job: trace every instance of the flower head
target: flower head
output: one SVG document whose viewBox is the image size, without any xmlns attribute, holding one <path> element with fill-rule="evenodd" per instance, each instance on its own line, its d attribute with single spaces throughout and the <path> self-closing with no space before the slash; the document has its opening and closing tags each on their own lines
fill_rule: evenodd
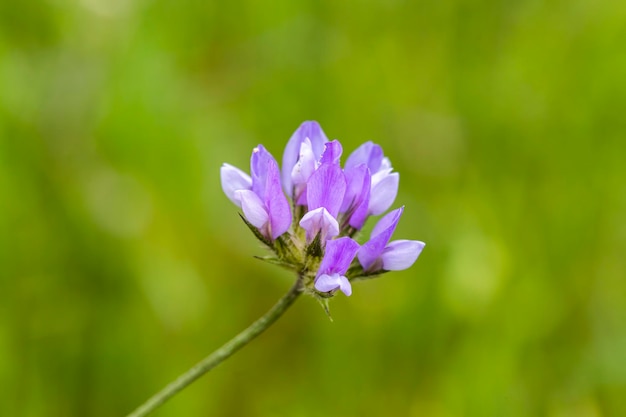
<svg viewBox="0 0 626 417">
<path fill-rule="evenodd" d="M 384 156 L 381 146 L 367 141 L 348 156 L 343 169 L 340 163 L 343 150 L 338 140 L 329 141 L 317 122 L 307 120 L 294 132 L 284 149 L 282 171 L 272 156 L 261 144 L 253 150 L 250 163 L 250 175 L 226 163 L 221 167 L 221 183 L 226 196 L 242 210 L 244 219 L 255 235 L 273 251 L 275 256 L 262 259 L 284 266 L 297 272 L 307 292 L 321 300 L 333 296 L 338 290 L 349 296 L 352 292 L 351 280 L 379 274 L 391 270 L 406 269 L 414 263 L 424 246 L 424 242 L 405 240 L 389 242 L 405 207 L 395 210 L 382 217 L 372 231 L 370 240 L 361 247 L 353 238 L 370 216 L 382 214 L 392 205 L 398 192 L 399 174 L 393 171 L 390 160 Z"/>
</svg>

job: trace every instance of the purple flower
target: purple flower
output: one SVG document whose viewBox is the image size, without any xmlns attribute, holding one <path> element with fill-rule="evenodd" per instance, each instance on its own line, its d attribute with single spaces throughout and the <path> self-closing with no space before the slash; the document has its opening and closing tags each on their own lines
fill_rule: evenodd
<svg viewBox="0 0 626 417">
<path fill-rule="evenodd" d="M 260 144 L 253 152 L 251 158 L 251 177 L 242 171 L 228 164 L 224 164 L 221 169 L 221 176 L 222 188 L 229 199 L 241 207 L 248 222 L 259 229 L 260 233 L 267 238 L 273 240 L 287 231 L 291 224 L 291 213 L 289 203 L 282 191 L 278 166 L 271 154 Z"/>
<path fill-rule="evenodd" d="M 355 150 L 347 159 L 345 165 L 346 177 L 348 173 L 364 163 L 369 168 L 371 179 L 370 193 L 367 211 L 368 215 L 378 215 L 384 213 L 393 203 L 397 195 L 399 180 L 399 173 L 392 173 L 392 167 L 389 159 L 385 157 L 380 146 L 368 141 Z M 354 223 L 360 223 L 360 219 Z"/>
<path fill-rule="evenodd" d="M 312 174 L 307 184 L 307 193 L 308 211 L 302 218 L 299 224 L 302 228 L 306 230 L 306 236 L 307 242 L 311 242 L 319 232 L 320 233 L 322 242 L 339 234 L 339 226 L 336 219 L 343 201 L 346 188 L 346 181 L 342 170 L 338 164 L 330 163 L 324 163 Z"/>
<path fill-rule="evenodd" d="M 326 249 L 316 277 L 314 287 L 321 292 L 328 292 L 340 289 L 345 295 L 350 296 L 352 292 L 351 286 L 349 280 L 344 276 L 359 249 L 359 244 L 347 236 L 337 239 L 328 241 L 326 245 Z"/>
<path fill-rule="evenodd" d="M 315 164 L 320 161 L 321 156 L 324 151 L 324 145 L 329 141 L 318 123 L 314 121 L 306 121 L 301 124 L 291 137 L 287 144 L 283 155 L 282 172 L 282 185 L 287 196 L 297 201 L 304 191 L 304 187 L 309 177 L 317 167 Z"/>
<path fill-rule="evenodd" d="M 268 151 L 261 145 L 254 149 L 250 162 L 250 175 L 231 165 L 225 163 L 221 168 L 221 185 L 227 197 L 243 210 L 245 221 L 257 238 L 268 245 L 275 254 L 261 259 L 297 272 L 304 291 L 322 300 L 335 295 L 338 290 L 349 296 L 352 292 L 350 280 L 366 277 L 385 271 L 406 269 L 415 262 L 425 244 L 419 241 L 403 240 L 389 242 L 405 207 L 395 210 L 382 217 L 374 227 L 369 241 L 361 246 L 350 237 L 357 231 L 362 229 L 369 216 L 383 214 L 393 203 L 398 191 L 399 174 L 394 172 L 390 162 L 379 145 L 367 141 L 348 157 L 343 170 L 340 164 L 343 148 L 337 140 L 329 141 L 317 122 L 308 121 L 301 124 L 291 137 L 284 152 L 282 170 Z M 292 227 L 292 206 L 298 223 Z"/>
<path fill-rule="evenodd" d="M 358 259 L 365 272 L 373 272 L 381 270 L 402 270 L 411 266 L 416 260 L 425 245 L 422 241 L 398 240 L 388 243 L 391 237 L 405 208 L 402 207 L 393 211 L 382 217 L 372 231 L 369 241 L 362 246 L 358 253 Z"/>
</svg>

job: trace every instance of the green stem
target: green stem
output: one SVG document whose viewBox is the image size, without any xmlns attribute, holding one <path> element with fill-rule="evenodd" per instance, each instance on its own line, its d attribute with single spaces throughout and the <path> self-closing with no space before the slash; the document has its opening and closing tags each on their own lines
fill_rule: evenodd
<svg viewBox="0 0 626 417">
<path fill-rule="evenodd" d="M 286 311 L 302 292 L 302 278 L 298 277 L 291 289 L 264 315 L 228 342 L 205 358 L 153 396 L 126 417 L 138 417 L 145 416 L 152 412 L 163 404 L 170 398 L 225 360 L 268 328 Z"/>
</svg>

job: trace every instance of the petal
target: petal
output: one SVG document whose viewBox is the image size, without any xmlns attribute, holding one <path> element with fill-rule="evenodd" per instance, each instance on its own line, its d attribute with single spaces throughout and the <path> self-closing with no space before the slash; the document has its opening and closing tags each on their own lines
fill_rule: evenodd
<svg viewBox="0 0 626 417">
<path fill-rule="evenodd" d="M 326 243 L 325 253 L 319 268 L 318 275 L 325 274 L 337 273 L 342 275 L 345 274 L 356 254 L 359 250 L 359 244 L 347 236 L 338 239 L 330 240 Z"/>
<path fill-rule="evenodd" d="M 246 218 L 251 224 L 260 229 L 264 229 L 269 219 L 269 217 L 263 202 L 253 191 L 247 190 L 241 190 L 235 192 L 237 198 L 239 198 L 242 204 L 242 209 Z"/>
<path fill-rule="evenodd" d="M 339 289 L 347 296 L 350 296 L 352 293 L 351 285 L 349 281 L 345 276 L 335 273 L 330 275 L 324 274 L 317 278 L 315 282 L 315 287 L 318 291 L 323 292 L 329 292 L 334 290 Z"/>
<path fill-rule="evenodd" d="M 261 145 L 258 145 L 253 151 L 251 158 L 251 166 L 252 190 L 259 196 L 263 196 L 267 193 L 265 189 L 268 172 L 272 163 L 277 166 L 276 162 L 272 155 Z"/>
<path fill-rule="evenodd" d="M 328 163 L 331 164 L 338 164 L 342 153 L 342 147 L 338 140 L 334 140 L 325 144 L 325 148 L 320 160 L 320 164 Z"/>
<path fill-rule="evenodd" d="M 375 263 L 381 256 L 395 229 L 403 211 L 403 207 L 402 207 L 389 213 L 379 220 L 372 232 L 370 240 L 362 246 L 358 253 L 358 258 L 364 270 L 368 270 L 373 267 L 376 268 L 380 266 Z"/>
<path fill-rule="evenodd" d="M 268 167 L 265 188 L 266 193 L 263 197 L 265 206 L 269 215 L 271 239 L 275 239 L 287 231 L 291 224 L 292 218 L 290 206 L 289 202 L 285 196 L 282 189 L 280 179 L 280 173 L 277 165 L 273 158 L 268 163 Z"/>
<path fill-rule="evenodd" d="M 394 270 L 394 271 L 407 269 L 415 262 L 425 245 L 425 243 L 420 241 L 404 240 L 397 240 L 388 244 L 381 257 L 384 270 Z"/>
<path fill-rule="evenodd" d="M 294 166 L 291 175 L 292 183 L 295 187 L 301 184 L 306 184 L 307 181 L 316 168 L 316 159 L 312 147 L 311 141 L 306 137 L 301 144 L 298 160 Z"/>
<path fill-rule="evenodd" d="M 356 167 L 345 172 L 347 186 L 341 210 L 349 215 L 349 225 L 360 231 L 368 216 L 368 212 L 370 196 L 370 186 L 371 182 L 369 170 L 365 164 L 361 164 Z"/>
<path fill-rule="evenodd" d="M 363 163 L 366 164 L 372 173 L 379 172 L 383 158 L 383 152 L 380 146 L 368 141 L 355 150 L 347 159 L 345 165 L 345 169 L 350 169 Z"/>
<path fill-rule="evenodd" d="M 350 296 L 352 294 L 352 290 L 350 282 L 344 275 L 340 276 L 340 284 L 339 288 L 346 296 Z"/>
<path fill-rule="evenodd" d="M 292 135 L 287 144 L 283 155 L 282 166 L 282 181 L 285 192 L 289 197 L 293 197 L 293 186 L 291 178 L 292 171 L 298 159 L 302 141 L 307 138 L 311 141 L 313 152 L 316 157 L 315 160 L 318 161 L 321 156 L 324 149 L 324 145 L 328 140 L 321 127 L 316 121 L 304 121 Z"/>
<path fill-rule="evenodd" d="M 374 185 L 374 178 L 377 174 L 372 177 L 372 186 L 369 204 L 369 213 L 373 215 L 378 215 L 384 213 L 393 203 L 397 195 L 399 182 L 399 173 L 390 173 L 382 178 Z"/>
<path fill-rule="evenodd" d="M 252 185 L 252 181 L 251 177 L 241 170 L 231 165 L 224 163 L 220 169 L 221 183 L 224 192 L 229 199 L 234 202 L 237 206 L 241 207 L 241 201 L 235 197 L 235 192 L 239 190 L 250 190 Z"/>
<path fill-rule="evenodd" d="M 381 162 L 381 167 L 380 165 L 379 171 L 385 170 L 389 169 L 389 171 L 392 167 L 391 163 L 388 157 L 384 157 Z"/>
<path fill-rule="evenodd" d="M 335 290 L 341 286 L 341 277 L 338 273 L 334 273 L 329 275 L 325 274 L 320 275 L 315 281 L 315 287 L 318 291 L 323 292 L 329 292 Z"/>
<path fill-rule="evenodd" d="M 373 238 L 384 232 L 389 232 L 389 237 L 385 243 L 386 244 L 390 239 L 391 235 L 395 229 L 403 213 L 404 206 L 401 207 L 390 212 L 381 218 L 372 230 L 370 238 Z M 390 233 L 389 229 L 392 228 Z"/>
<path fill-rule="evenodd" d="M 327 209 L 333 217 L 337 217 L 340 208 L 345 194 L 346 186 L 345 178 L 342 170 L 338 165 L 332 164 L 322 164 L 311 176 L 307 184 L 307 202 L 309 210 L 313 210 L 322 207 Z"/>
<path fill-rule="evenodd" d="M 306 232 L 306 238 L 307 242 L 311 242 L 319 232 L 320 233 L 322 242 L 332 238 L 339 234 L 339 226 L 337 221 L 325 208 L 321 207 L 320 208 L 310 211 L 303 216 L 299 224 Z"/>
</svg>

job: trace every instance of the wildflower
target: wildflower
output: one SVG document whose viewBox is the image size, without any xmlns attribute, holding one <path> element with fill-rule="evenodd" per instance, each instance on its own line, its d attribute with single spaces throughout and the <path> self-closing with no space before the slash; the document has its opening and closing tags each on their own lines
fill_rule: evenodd
<svg viewBox="0 0 626 417">
<path fill-rule="evenodd" d="M 236 204 L 241 207 L 248 222 L 257 228 L 265 238 L 274 240 L 289 229 L 292 219 L 289 203 L 282 191 L 278 166 L 271 154 L 260 144 L 253 152 L 251 158 L 251 177 L 235 167 L 224 164 L 221 170 L 222 186 L 226 195 Z"/>
<path fill-rule="evenodd" d="M 301 124 L 291 137 L 284 152 L 282 170 L 268 151 L 261 144 L 253 150 L 250 166 L 250 175 L 229 164 L 224 164 L 221 169 L 222 187 L 227 197 L 242 209 L 245 221 L 258 238 L 274 252 L 274 256 L 260 258 L 297 272 L 306 292 L 323 301 L 340 291 L 349 296 L 352 292 L 351 281 L 363 277 L 369 277 L 391 270 L 406 269 L 414 263 L 424 246 L 424 242 L 405 240 L 389 241 L 396 227 L 404 207 L 393 211 L 383 217 L 373 229 L 370 240 L 361 247 L 352 237 L 364 226 L 369 217 L 383 214 L 393 203 L 398 192 L 399 174 L 393 171 L 391 163 L 378 144 L 367 142 L 356 149 L 347 159 L 343 169 L 339 163 L 343 150 L 338 140 L 329 141 L 317 122 L 309 121 Z"/>
</svg>

